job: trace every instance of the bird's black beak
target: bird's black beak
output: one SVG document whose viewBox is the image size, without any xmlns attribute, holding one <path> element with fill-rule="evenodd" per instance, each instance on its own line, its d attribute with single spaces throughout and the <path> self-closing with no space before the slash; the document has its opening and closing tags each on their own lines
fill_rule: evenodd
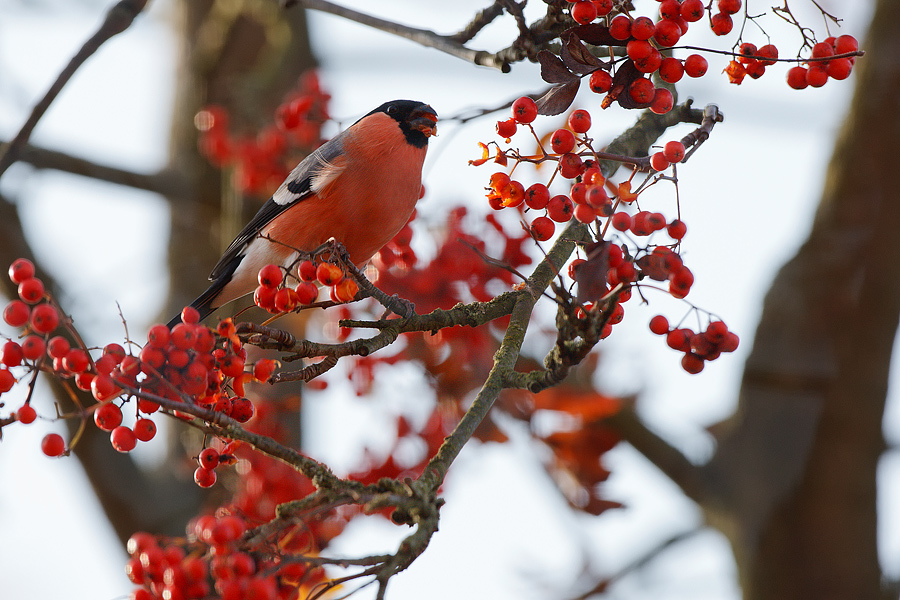
<svg viewBox="0 0 900 600">
<path fill-rule="evenodd" d="M 437 119 L 437 114 L 431 106 L 424 104 L 411 112 L 408 121 L 410 127 L 421 132 L 427 137 L 437 135 L 437 129 L 436 125 Z"/>
</svg>

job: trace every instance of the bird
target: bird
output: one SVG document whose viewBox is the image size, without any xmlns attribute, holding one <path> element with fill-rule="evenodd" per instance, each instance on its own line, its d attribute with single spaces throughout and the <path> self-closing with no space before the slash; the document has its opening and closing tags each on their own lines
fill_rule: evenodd
<svg viewBox="0 0 900 600">
<path fill-rule="evenodd" d="M 400 231 L 412 215 L 422 190 L 422 168 L 430 137 L 437 134 L 437 112 L 428 104 L 410 100 L 393 100 L 380 105 L 318 148 L 299 163 L 230 244 L 210 274 L 211 286 L 190 304 L 200 313 L 201 320 L 226 303 L 254 292 L 258 284 L 258 271 L 269 263 L 288 266 L 298 257 L 296 250 L 312 251 L 332 238 L 343 245 L 353 263 L 361 267 Z M 180 313 L 168 323 L 170 329 L 182 322 Z"/>
</svg>

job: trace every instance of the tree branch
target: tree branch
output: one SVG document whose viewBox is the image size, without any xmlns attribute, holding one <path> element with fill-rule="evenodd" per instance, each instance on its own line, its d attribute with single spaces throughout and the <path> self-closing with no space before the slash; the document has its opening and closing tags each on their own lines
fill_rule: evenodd
<svg viewBox="0 0 900 600">
<path fill-rule="evenodd" d="M 45 95 L 34 107 L 31 114 L 13 140 L 0 151 L 0 177 L 15 160 L 22 146 L 26 143 L 34 129 L 49 107 L 80 66 L 99 49 L 101 45 L 114 36 L 126 30 L 146 5 L 147 0 L 120 0 L 117 4 L 110 8 L 103 23 L 94 35 L 85 43 L 59 75 Z"/>
</svg>

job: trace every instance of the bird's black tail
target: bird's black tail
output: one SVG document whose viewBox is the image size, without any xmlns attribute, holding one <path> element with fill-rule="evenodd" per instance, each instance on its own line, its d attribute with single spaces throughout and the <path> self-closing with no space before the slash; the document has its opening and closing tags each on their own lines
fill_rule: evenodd
<svg viewBox="0 0 900 600">
<path fill-rule="evenodd" d="M 200 321 L 204 319 L 219 307 L 212 307 L 212 303 L 222 290 L 230 281 L 234 272 L 244 256 L 238 255 L 218 278 L 198 297 L 189 305 L 200 312 Z M 170 330 L 182 322 L 180 312 L 169 321 L 167 325 Z"/>
</svg>

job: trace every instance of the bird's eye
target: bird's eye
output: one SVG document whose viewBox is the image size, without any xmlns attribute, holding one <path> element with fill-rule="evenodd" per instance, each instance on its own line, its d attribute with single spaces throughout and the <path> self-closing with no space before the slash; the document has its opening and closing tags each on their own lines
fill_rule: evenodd
<svg viewBox="0 0 900 600">
<path fill-rule="evenodd" d="M 389 114 L 393 114 L 397 112 L 397 107 L 393 105 L 389 106 L 388 105 L 387 112 Z"/>
</svg>

